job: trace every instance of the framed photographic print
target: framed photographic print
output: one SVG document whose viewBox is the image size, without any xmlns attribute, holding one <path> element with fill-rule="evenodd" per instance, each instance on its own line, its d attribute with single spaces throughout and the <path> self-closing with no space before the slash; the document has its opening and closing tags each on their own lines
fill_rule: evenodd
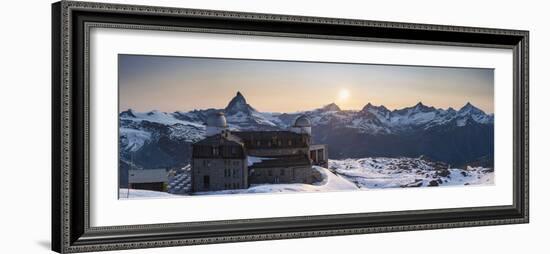
<svg viewBox="0 0 550 254">
<path fill-rule="evenodd" d="M 62 253 L 308 237 L 522 223 L 528 223 L 528 31 L 296 16 L 64 1 L 52 5 L 52 104 L 52 249 Z"/>
</svg>

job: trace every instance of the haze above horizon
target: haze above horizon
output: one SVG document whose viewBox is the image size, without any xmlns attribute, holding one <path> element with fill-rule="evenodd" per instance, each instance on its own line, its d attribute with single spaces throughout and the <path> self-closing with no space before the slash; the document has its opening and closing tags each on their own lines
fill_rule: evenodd
<svg viewBox="0 0 550 254">
<path fill-rule="evenodd" d="M 157 110 L 169 112 L 211 108 L 224 108 L 239 90 L 243 94 L 250 105 L 263 112 L 278 112 L 285 113 L 311 110 L 334 102 L 343 110 L 360 110 L 368 103 L 379 106 L 383 105 L 391 110 L 413 106 L 420 102 L 428 106 L 446 109 L 451 107 L 457 110 L 469 102 L 487 113 L 493 113 L 493 69 L 383 65 L 304 62 L 178 57 L 131 55 L 119 55 L 119 110 L 122 111 L 130 108 L 137 111 L 146 111 Z"/>
</svg>

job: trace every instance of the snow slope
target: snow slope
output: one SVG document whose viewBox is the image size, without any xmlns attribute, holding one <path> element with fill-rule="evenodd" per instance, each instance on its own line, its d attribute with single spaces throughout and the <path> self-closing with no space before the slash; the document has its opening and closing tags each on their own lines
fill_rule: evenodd
<svg viewBox="0 0 550 254">
<path fill-rule="evenodd" d="M 481 185 L 494 183 L 494 172 L 492 168 L 474 167 L 468 167 L 467 169 L 449 168 L 445 163 L 435 162 L 420 158 L 363 158 L 361 159 L 329 160 L 329 169 L 337 174 L 342 176 L 362 189 L 375 189 L 384 188 L 407 187 L 443 186 L 458 185 Z"/>
<path fill-rule="evenodd" d="M 119 191 L 119 199 L 144 199 L 153 198 L 174 197 L 178 197 L 178 195 L 171 194 L 166 192 L 160 192 L 156 191 L 144 190 L 134 189 L 120 188 Z"/>
<path fill-rule="evenodd" d="M 214 195 L 260 193 L 318 192 L 361 190 L 393 188 L 441 186 L 488 185 L 494 183 L 494 172 L 493 168 L 475 167 L 468 167 L 464 169 L 450 168 L 445 163 L 435 162 L 425 158 L 378 158 L 349 159 L 341 160 L 329 160 L 329 169 L 313 165 L 313 169 L 320 173 L 322 180 L 313 184 L 261 184 L 253 185 L 246 189 L 239 189 L 205 192 L 190 193 L 186 192 L 173 192 L 182 195 Z M 174 197 L 179 195 L 160 192 L 131 189 L 129 198 L 141 198 Z M 173 177 L 179 179 L 190 179 L 190 171 L 188 165 Z M 120 199 L 127 199 L 127 189 L 120 189 Z M 248 161 L 257 162 L 268 158 L 252 157 Z"/>
<path fill-rule="evenodd" d="M 147 142 L 149 141 L 151 137 L 151 133 L 141 130 L 137 129 L 125 128 L 121 127 L 120 130 L 120 134 L 121 148 L 128 151 L 134 152 L 138 150 Z"/>
</svg>

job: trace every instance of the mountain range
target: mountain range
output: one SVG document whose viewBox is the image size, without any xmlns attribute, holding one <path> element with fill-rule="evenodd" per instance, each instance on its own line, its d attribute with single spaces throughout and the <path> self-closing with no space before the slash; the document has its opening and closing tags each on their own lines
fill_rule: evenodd
<svg viewBox="0 0 550 254">
<path fill-rule="evenodd" d="M 299 115 L 306 114 L 312 121 L 312 142 L 328 144 L 329 158 L 337 159 L 373 157 L 409 157 L 426 156 L 432 159 L 446 162 L 456 167 L 468 165 L 492 166 L 494 146 L 494 114 L 487 114 L 470 103 L 457 110 L 452 108 L 442 109 L 425 105 L 420 102 L 415 105 L 401 109 L 389 110 L 384 105 L 376 106 L 368 103 L 360 110 L 343 110 L 334 103 L 329 104 L 317 109 L 293 113 L 283 113 L 261 112 L 252 107 L 241 93 L 237 93 L 224 109 L 203 109 L 184 112 L 178 111 L 170 113 L 157 111 L 139 112 L 129 109 L 119 114 L 120 131 L 119 142 L 121 167 L 147 168 L 178 167 L 188 165 L 192 143 L 204 138 L 205 130 L 204 123 L 208 115 L 217 112 L 224 112 L 230 129 L 235 130 L 278 130 L 287 129 Z"/>
</svg>

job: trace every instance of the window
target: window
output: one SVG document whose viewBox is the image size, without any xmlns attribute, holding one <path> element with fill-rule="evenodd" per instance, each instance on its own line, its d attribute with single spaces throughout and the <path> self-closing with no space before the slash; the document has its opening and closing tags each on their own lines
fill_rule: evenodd
<svg viewBox="0 0 550 254">
<path fill-rule="evenodd" d="M 231 147 L 231 153 L 232 155 L 236 155 L 237 153 L 237 148 L 235 147 Z"/>
<path fill-rule="evenodd" d="M 224 177 L 229 177 L 230 175 L 230 169 L 226 168 L 224 170 Z"/>
<path fill-rule="evenodd" d="M 203 186 L 205 189 L 209 189 L 210 187 L 210 179 L 208 175 L 204 175 L 206 176 L 203 176 Z"/>
<path fill-rule="evenodd" d="M 292 170 L 292 179 L 295 179 L 296 171 L 295 173 L 295 168 L 290 169 Z"/>
<path fill-rule="evenodd" d="M 213 146 L 212 149 L 212 155 L 214 156 L 218 156 L 219 154 L 219 147 L 217 147 Z"/>
<path fill-rule="evenodd" d="M 268 176 L 272 176 L 272 169 L 268 169 Z"/>
<path fill-rule="evenodd" d="M 224 168 L 228 169 L 228 167 L 229 169 L 231 165 L 231 161 L 229 160 L 224 160 Z"/>
<path fill-rule="evenodd" d="M 280 169 L 280 175 L 283 176 L 285 175 L 285 169 Z"/>
<path fill-rule="evenodd" d="M 236 160 L 234 161 L 233 162 L 233 166 L 240 166 L 240 161 Z"/>
<path fill-rule="evenodd" d="M 288 140 L 288 146 L 292 146 L 292 140 Z"/>
</svg>

